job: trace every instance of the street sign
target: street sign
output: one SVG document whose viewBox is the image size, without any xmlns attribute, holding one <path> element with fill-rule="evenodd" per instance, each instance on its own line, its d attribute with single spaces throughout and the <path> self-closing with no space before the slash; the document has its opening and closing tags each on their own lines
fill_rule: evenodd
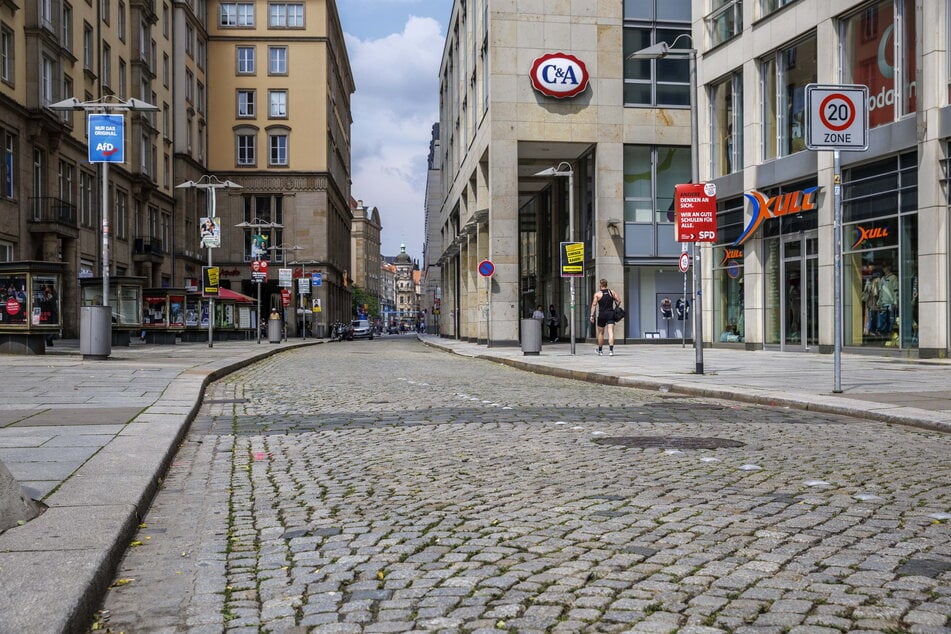
<svg viewBox="0 0 951 634">
<path fill-rule="evenodd" d="M 302 277 L 298 279 L 298 293 L 302 295 L 310 295 L 310 278 Z"/>
<path fill-rule="evenodd" d="M 806 147 L 811 150 L 832 150 L 863 151 L 868 149 L 868 87 L 863 85 L 833 85 L 807 84 L 806 89 Z"/>
<path fill-rule="evenodd" d="M 124 114 L 88 114 L 88 159 L 90 163 L 124 163 Z"/>
<path fill-rule="evenodd" d="M 312 281 L 312 285 L 316 287 L 322 286 L 322 272 L 313 272 L 311 275 Z"/>
<path fill-rule="evenodd" d="M 279 286 L 289 288 L 293 286 L 292 280 L 293 276 L 293 269 L 287 268 L 279 268 Z"/>
<path fill-rule="evenodd" d="M 478 271 L 481 276 L 486 277 L 491 277 L 494 273 L 495 269 L 494 264 L 489 260 L 487 259 L 480 262 L 478 266 Z"/>
<path fill-rule="evenodd" d="M 584 253 L 584 242 L 560 242 L 560 277 L 564 278 L 583 277 Z"/>
<path fill-rule="evenodd" d="M 675 240 L 681 242 L 716 242 L 717 236 L 716 201 L 716 186 L 712 183 L 702 183 L 698 184 L 679 184 L 675 186 L 675 207 L 676 211 Z"/>
<path fill-rule="evenodd" d="M 690 266 L 690 258 L 688 252 L 682 252 L 679 259 L 679 268 L 680 272 L 685 273 L 689 270 Z"/>
</svg>

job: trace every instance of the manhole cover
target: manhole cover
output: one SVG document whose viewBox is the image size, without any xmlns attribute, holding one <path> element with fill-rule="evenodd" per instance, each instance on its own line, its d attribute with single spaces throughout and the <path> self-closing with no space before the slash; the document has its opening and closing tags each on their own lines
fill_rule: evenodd
<svg viewBox="0 0 951 634">
<path fill-rule="evenodd" d="M 703 449 L 736 448 L 745 446 L 745 443 L 728 439 L 712 437 L 649 436 L 623 436 L 621 437 L 609 437 L 594 439 L 595 444 L 627 447 L 632 448 L 661 448 L 684 449 Z"/>
<path fill-rule="evenodd" d="M 951 561 L 935 559 L 910 559 L 897 569 L 897 574 L 903 576 L 922 576 L 936 578 L 944 572 L 951 570 Z"/>
</svg>

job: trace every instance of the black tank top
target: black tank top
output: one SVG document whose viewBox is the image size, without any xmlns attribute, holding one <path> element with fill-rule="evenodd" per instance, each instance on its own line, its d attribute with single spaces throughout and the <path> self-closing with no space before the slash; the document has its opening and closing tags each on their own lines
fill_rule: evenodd
<svg viewBox="0 0 951 634">
<path fill-rule="evenodd" d="M 608 310 L 613 310 L 615 302 L 611 289 L 604 289 L 599 292 L 601 292 L 601 296 L 598 302 L 598 306 L 599 312 L 604 312 Z"/>
</svg>

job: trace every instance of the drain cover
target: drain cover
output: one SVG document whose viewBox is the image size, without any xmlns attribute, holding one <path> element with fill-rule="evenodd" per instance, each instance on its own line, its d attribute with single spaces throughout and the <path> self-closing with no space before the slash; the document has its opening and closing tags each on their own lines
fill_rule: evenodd
<svg viewBox="0 0 951 634">
<path fill-rule="evenodd" d="M 627 447 L 632 448 L 655 448 L 700 449 L 735 448 L 745 446 L 745 443 L 728 439 L 712 437 L 649 436 L 648 436 L 623 436 L 619 437 L 607 437 L 595 439 L 595 444 Z"/>
<path fill-rule="evenodd" d="M 235 399 L 213 399 L 202 401 L 206 404 L 232 404 L 247 403 L 251 401 L 248 399 L 240 398 Z"/>
<path fill-rule="evenodd" d="M 936 578 L 943 573 L 951 569 L 951 561 L 936 559 L 910 559 L 897 569 L 897 574 L 903 576 L 922 576 Z"/>
</svg>

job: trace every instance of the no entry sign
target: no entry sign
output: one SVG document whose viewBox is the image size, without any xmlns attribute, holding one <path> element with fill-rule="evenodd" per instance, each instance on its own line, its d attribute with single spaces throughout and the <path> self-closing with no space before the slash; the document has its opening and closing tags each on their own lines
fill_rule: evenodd
<svg viewBox="0 0 951 634">
<path fill-rule="evenodd" d="M 813 150 L 840 150 L 865 151 L 868 146 L 868 87 L 863 85 L 831 85 L 809 84 L 806 88 L 806 97 L 807 101 L 806 142 L 807 148 Z"/>
<path fill-rule="evenodd" d="M 675 186 L 676 221 L 675 228 L 675 240 L 681 242 L 716 242 L 717 234 L 716 209 L 716 188 L 712 183 L 700 184 L 680 184 Z"/>
</svg>

